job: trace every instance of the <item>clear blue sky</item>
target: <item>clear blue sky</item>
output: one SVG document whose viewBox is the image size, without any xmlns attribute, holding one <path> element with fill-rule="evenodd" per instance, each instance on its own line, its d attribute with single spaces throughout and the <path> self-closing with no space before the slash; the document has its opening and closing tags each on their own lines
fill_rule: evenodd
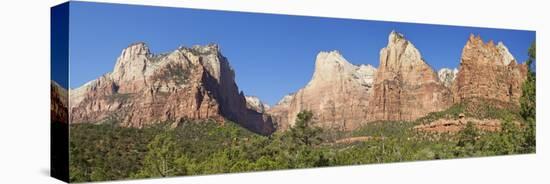
<svg viewBox="0 0 550 184">
<path fill-rule="evenodd" d="M 270 104 L 274 104 L 284 96 L 305 86 L 312 76 L 316 54 L 321 51 L 339 50 L 347 60 L 354 64 L 370 64 L 378 67 L 380 49 L 386 46 L 388 34 L 393 30 L 403 33 L 420 51 L 426 61 L 436 70 L 445 67 L 458 67 L 462 49 L 470 33 L 480 34 L 484 40 L 503 41 L 518 61 L 526 60 L 528 47 L 535 38 L 535 31 L 525 31 L 432 25 L 312 17 L 246 13 L 175 8 L 72 2 L 70 16 L 70 87 L 75 88 L 112 70 L 116 60 L 122 49 L 134 42 L 146 42 L 153 53 L 169 52 L 181 45 L 188 46 L 199 44 L 217 43 L 236 72 L 236 80 L 239 87 L 246 95 L 253 95 Z"/>
</svg>

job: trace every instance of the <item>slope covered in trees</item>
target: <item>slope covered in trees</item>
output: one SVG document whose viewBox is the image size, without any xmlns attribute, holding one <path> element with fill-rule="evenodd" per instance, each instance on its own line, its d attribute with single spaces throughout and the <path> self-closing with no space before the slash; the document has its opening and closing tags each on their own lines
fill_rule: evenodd
<svg viewBox="0 0 550 184">
<path fill-rule="evenodd" d="M 496 108 L 489 103 L 478 103 L 463 102 L 452 106 L 444 111 L 431 113 L 414 121 L 372 122 L 352 131 L 325 130 L 319 128 L 311 111 L 301 111 L 296 117 L 295 124 L 286 131 L 264 136 L 253 133 L 232 122 L 219 123 L 207 121 L 186 121 L 175 127 L 169 122 L 138 128 L 121 127 L 114 123 L 92 124 L 74 124 L 70 126 L 70 180 L 74 182 L 113 180 L 120 179 L 176 176 L 302 168 L 410 161 L 458 158 L 477 156 L 488 156 L 532 153 L 536 152 L 536 76 L 533 67 L 536 57 L 534 43 L 529 52 L 529 59 L 526 63 L 530 66 L 528 78 L 522 86 L 523 94 L 520 99 L 520 107 L 509 109 Z M 433 133 L 417 131 L 412 127 L 446 117 L 455 118 L 464 115 L 481 119 L 496 119 L 502 122 L 498 131 L 483 131 L 469 122 L 461 131 L 454 133 Z"/>
</svg>

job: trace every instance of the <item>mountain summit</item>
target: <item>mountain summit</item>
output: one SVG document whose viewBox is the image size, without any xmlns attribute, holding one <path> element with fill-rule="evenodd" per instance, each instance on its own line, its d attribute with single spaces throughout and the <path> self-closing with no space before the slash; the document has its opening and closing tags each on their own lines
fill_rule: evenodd
<svg viewBox="0 0 550 184">
<path fill-rule="evenodd" d="M 145 43 L 135 43 L 123 50 L 117 59 L 113 71 L 102 76 L 78 88 L 69 91 L 71 123 L 115 122 L 128 127 L 140 127 L 161 122 L 176 122 L 176 125 L 187 120 L 201 120 L 210 119 L 220 122 L 231 120 L 252 131 L 263 134 L 270 134 L 276 129 L 285 130 L 294 125 L 298 113 L 305 110 L 312 111 L 314 120 L 321 127 L 339 130 L 353 130 L 368 122 L 379 121 L 413 121 L 430 113 L 445 110 L 453 104 L 480 99 L 493 102 L 501 106 L 518 105 L 521 94 L 521 86 L 526 77 L 527 65 L 518 63 L 503 43 L 494 44 L 491 40 L 486 43 L 478 36 L 471 35 L 463 49 L 460 66 L 457 70 L 444 68 L 436 73 L 424 60 L 419 50 L 403 34 L 393 31 L 389 34 L 387 46 L 380 50 L 379 69 L 369 65 L 353 65 L 338 50 L 319 52 L 315 58 L 314 71 L 310 80 L 305 86 L 294 93 L 286 95 L 273 108 L 266 105 L 257 97 L 247 96 L 240 92 L 235 81 L 235 72 L 216 44 L 189 47 L 180 47 L 172 52 L 161 54 L 152 54 Z"/>
<path fill-rule="evenodd" d="M 369 108 L 368 119 L 372 121 L 383 120 L 388 120 L 392 121 L 401 120 L 413 120 L 432 112 L 444 110 L 451 105 L 451 92 L 439 80 L 438 76 L 432 69 L 423 59 L 418 49 L 402 34 L 392 31 L 389 36 L 387 46 L 380 51 L 380 62 L 373 88 L 373 95 L 369 102 Z"/>
<path fill-rule="evenodd" d="M 151 124 L 162 122 L 183 122 L 187 120 L 212 119 L 221 122 L 228 120 L 234 121 L 246 128 L 261 134 L 268 134 L 274 131 L 270 118 L 257 111 L 247 108 L 244 94 L 238 90 L 235 80 L 235 74 L 228 61 L 221 53 L 218 45 L 195 46 L 191 48 L 181 47 L 171 52 L 157 55 L 152 54 L 144 43 L 136 43 L 123 50 L 116 63 L 112 73 L 108 73 L 99 78 L 71 91 L 71 123 L 102 122 L 116 122 L 123 126 L 132 127 L 141 127 Z"/>
<path fill-rule="evenodd" d="M 311 79 L 308 84 L 297 92 L 287 96 L 279 103 L 268 111 L 273 117 L 282 130 L 286 129 L 293 125 L 297 114 L 301 111 L 306 110 L 310 110 L 314 112 L 314 117 L 320 122 L 320 126 L 337 129 L 346 130 L 357 128 L 366 117 L 366 113 L 367 99 L 370 94 L 374 77 L 376 73 L 376 69 L 369 65 L 365 65 L 357 66 L 350 63 L 337 51 L 318 52 L 315 62 L 315 70 Z"/>
<path fill-rule="evenodd" d="M 460 68 L 452 87 L 455 102 L 467 101 L 483 99 L 490 100 L 497 103 L 493 105 L 502 106 L 517 105 L 521 96 L 521 86 L 527 75 L 527 66 L 524 64 L 518 64 L 506 47 L 501 41 L 496 46 L 493 41 L 484 42 L 480 36 L 474 36 L 472 33 L 463 49 L 461 59 Z"/>
</svg>

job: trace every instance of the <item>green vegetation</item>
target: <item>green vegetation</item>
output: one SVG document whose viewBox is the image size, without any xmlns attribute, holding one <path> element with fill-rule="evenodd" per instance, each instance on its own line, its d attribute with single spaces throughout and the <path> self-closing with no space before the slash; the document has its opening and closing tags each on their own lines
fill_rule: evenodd
<svg viewBox="0 0 550 184">
<path fill-rule="evenodd" d="M 533 42 L 531 46 L 528 51 L 529 58 L 526 62 L 528 67 L 528 71 L 527 78 L 522 87 L 522 96 L 520 99 L 520 113 L 523 118 L 526 122 L 526 130 L 525 143 L 524 147 L 526 148 L 528 152 L 535 152 L 536 144 L 536 73 L 533 69 L 533 65 L 535 65 L 536 57 L 536 42 Z"/>
<path fill-rule="evenodd" d="M 534 153 L 536 144 L 535 127 L 535 74 L 530 68 L 528 77 L 523 86 L 523 95 L 520 100 L 520 108 L 500 109 L 490 105 L 463 103 L 455 105 L 445 111 L 432 113 L 413 122 L 371 122 L 352 132 L 322 130 L 315 125 L 312 112 L 306 111 L 299 113 L 294 126 L 287 131 L 275 133 L 269 136 L 261 136 L 253 133 L 232 122 L 219 123 L 208 121 L 188 121 L 172 129 L 169 122 L 139 129 L 118 127 L 116 123 L 88 124 L 74 124 L 70 126 L 70 180 L 74 182 L 95 181 L 135 178 L 162 177 L 175 176 L 301 168 L 426 160 L 458 158 L 477 156 L 488 156 L 512 154 Z M 457 118 L 461 113 L 471 117 L 500 119 L 503 123 L 499 132 L 485 132 L 477 129 L 470 121 L 462 131 L 455 134 L 432 134 L 414 131 L 411 127 L 443 118 Z M 339 144 L 336 140 L 350 137 L 367 137 L 370 139 Z M 530 66 L 535 60 L 534 45 L 530 52 Z"/>
<path fill-rule="evenodd" d="M 414 131 L 412 127 L 421 122 L 379 122 L 369 123 L 353 132 L 339 132 L 337 139 L 349 137 L 368 137 L 372 139 L 338 144 L 335 140 L 324 139 L 335 132 L 318 128 L 312 118 L 312 113 L 308 111 L 299 113 L 295 125 L 287 131 L 275 133 L 269 136 L 259 136 L 231 122 L 219 123 L 207 121 L 197 122 L 186 122 L 171 130 L 169 123 L 139 129 L 118 127 L 113 124 L 102 124 L 98 125 L 86 124 L 71 125 L 70 154 L 70 168 L 71 182 L 111 180 L 130 178 L 142 178 L 208 174 L 316 167 L 427 160 L 528 153 L 534 152 L 534 145 L 528 142 L 529 138 L 528 126 L 519 126 L 505 113 L 501 114 L 504 123 L 500 132 L 484 132 L 479 130 L 471 123 L 461 132 L 454 134 L 439 134 L 435 135 Z M 442 114 L 450 117 L 452 114 Z"/>
</svg>

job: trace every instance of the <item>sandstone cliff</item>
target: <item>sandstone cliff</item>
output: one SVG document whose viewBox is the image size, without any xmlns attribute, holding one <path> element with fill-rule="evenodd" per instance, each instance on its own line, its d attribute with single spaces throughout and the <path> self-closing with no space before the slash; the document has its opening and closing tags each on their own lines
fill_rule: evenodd
<svg viewBox="0 0 550 184">
<path fill-rule="evenodd" d="M 315 120 L 323 127 L 342 130 L 348 130 L 356 128 L 366 119 L 367 105 L 367 99 L 370 93 L 376 70 L 375 68 L 369 65 L 356 66 L 350 63 L 337 51 L 321 52 L 317 55 L 315 63 L 315 70 L 312 78 L 306 86 L 295 93 L 285 97 L 275 106 L 268 111 L 269 114 L 273 115 L 280 129 L 285 130 L 294 124 L 296 116 L 300 111 L 307 110 L 313 111 Z"/>
<path fill-rule="evenodd" d="M 262 113 L 267 112 L 265 111 L 269 110 L 270 106 L 262 102 L 258 97 L 254 96 L 245 96 L 247 108 L 253 110 L 257 112 Z"/>
<path fill-rule="evenodd" d="M 486 43 L 478 36 L 471 35 L 463 49 L 461 58 L 460 69 L 454 82 L 452 87 L 454 103 L 458 103 L 464 101 L 476 101 L 480 99 L 493 102 L 496 106 L 505 107 L 512 105 L 518 105 L 521 94 L 521 86 L 526 77 L 528 67 L 524 64 L 518 64 L 512 55 L 508 50 L 504 44 L 500 42 L 496 45 L 491 41 Z"/>
<path fill-rule="evenodd" d="M 443 68 L 438 71 L 438 75 L 440 82 L 442 82 L 443 83 L 445 87 L 450 88 L 456 77 L 458 72 L 458 69 L 455 69 Z"/>
<path fill-rule="evenodd" d="M 387 46 L 380 51 L 380 62 L 373 88 L 373 94 L 369 100 L 367 117 L 369 121 L 386 120 L 394 121 L 399 120 L 412 120 L 424 116 L 429 113 L 444 110 L 452 104 L 450 90 L 441 83 L 437 75 L 427 63 L 425 63 L 420 53 L 411 42 L 406 39 L 402 34 L 392 31 L 389 36 Z"/>
<path fill-rule="evenodd" d="M 191 48 L 181 47 L 172 52 L 161 54 L 152 54 L 144 43 L 136 43 L 123 50 L 116 63 L 113 71 L 76 89 L 70 91 L 71 123 L 116 122 L 123 126 L 136 127 L 162 122 L 180 122 L 187 119 L 196 120 L 211 119 L 222 123 L 225 119 L 234 121 L 255 132 L 266 134 L 273 132 L 275 128 L 286 130 L 294 124 L 296 116 L 300 111 L 311 110 L 318 125 L 327 128 L 339 130 L 352 130 L 369 121 L 411 121 L 433 112 L 444 110 L 453 104 L 480 99 L 493 102 L 502 107 L 518 105 L 521 94 L 521 86 L 526 77 L 527 67 L 523 64 L 518 64 L 503 43 L 483 42 L 479 36 L 471 36 L 464 47 L 459 69 L 443 68 L 436 73 L 423 59 L 418 49 L 400 33 L 390 32 L 387 46 L 380 51 L 380 63 L 378 69 L 368 65 L 354 65 L 347 61 L 338 51 L 320 52 L 316 57 L 314 74 L 306 86 L 294 93 L 285 96 L 281 101 L 271 108 L 256 97 L 246 96 L 239 90 L 234 80 L 235 74 L 228 61 L 221 53 L 217 45 L 195 46 Z M 52 99 L 52 118 L 55 107 Z"/>
<path fill-rule="evenodd" d="M 169 53 L 155 55 L 151 53 L 145 43 L 136 43 L 123 50 L 117 60 L 113 71 L 70 92 L 71 123 L 116 122 L 122 126 L 133 127 L 141 127 L 151 124 L 162 122 L 178 122 L 186 120 L 210 119 L 222 122 L 227 119 L 233 121 L 255 132 L 268 134 L 274 131 L 270 118 L 258 112 L 247 108 L 244 94 L 240 92 L 234 80 L 235 74 L 228 61 L 221 53 L 217 45 L 195 46 L 191 48 L 181 47 Z"/>
<path fill-rule="evenodd" d="M 50 104 L 51 109 L 50 113 L 51 117 L 51 123 L 67 123 L 68 121 L 68 95 L 67 90 L 52 80 L 51 83 L 51 88 L 50 92 L 51 92 L 50 96 L 51 106 Z"/>
</svg>

